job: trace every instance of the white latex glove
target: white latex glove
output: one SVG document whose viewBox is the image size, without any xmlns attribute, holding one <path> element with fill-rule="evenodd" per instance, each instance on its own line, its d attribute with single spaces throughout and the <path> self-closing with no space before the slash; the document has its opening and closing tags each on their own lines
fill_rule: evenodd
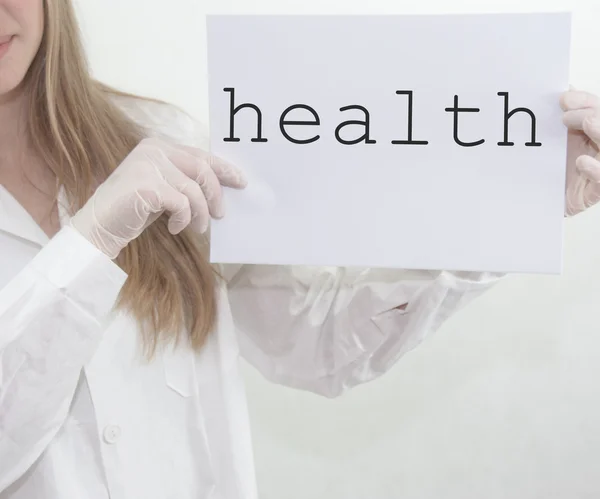
<svg viewBox="0 0 600 499">
<path fill-rule="evenodd" d="M 173 234 L 177 234 L 191 224 L 198 233 L 204 233 L 208 228 L 210 217 L 219 218 L 223 217 L 222 186 L 241 188 L 246 187 L 246 179 L 240 170 L 226 162 L 199 149 L 168 144 L 157 139 L 144 139 L 100 186 L 89 200 L 71 220 L 71 225 L 99 249 L 112 259 L 116 258 L 120 252 L 128 243 L 136 238 L 164 212 L 169 214 L 168 229 Z"/>
<path fill-rule="evenodd" d="M 574 215 L 596 204 L 600 199 L 600 97 L 586 92 L 571 89 L 563 94 L 560 101 L 561 107 L 564 111 L 563 120 L 569 129 L 568 134 L 566 197 L 566 215 Z"/>
</svg>

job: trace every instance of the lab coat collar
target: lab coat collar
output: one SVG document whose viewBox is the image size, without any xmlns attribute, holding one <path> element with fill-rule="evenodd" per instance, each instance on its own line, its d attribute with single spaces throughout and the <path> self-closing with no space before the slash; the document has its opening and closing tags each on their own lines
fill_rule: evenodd
<svg viewBox="0 0 600 499">
<path fill-rule="evenodd" d="M 42 247 L 49 242 L 49 238 L 25 209 L 9 192 L 6 188 L 0 185 L 0 231 L 24 239 Z M 68 213 L 66 198 L 64 188 L 60 187 L 58 198 L 58 205 L 60 225 L 62 227 L 69 223 L 70 217 Z"/>
</svg>

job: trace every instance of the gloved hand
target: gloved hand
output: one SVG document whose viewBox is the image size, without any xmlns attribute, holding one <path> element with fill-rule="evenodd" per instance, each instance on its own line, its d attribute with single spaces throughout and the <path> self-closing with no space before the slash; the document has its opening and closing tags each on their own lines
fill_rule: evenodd
<svg viewBox="0 0 600 499">
<path fill-rule="evenodd" d="M 561 96 L 560 104 L 564 112 L 563 121 L 569 127 L 568 136 L 566 196 L 566 215 L 574 215 L 596 204 L 600 199 L 600 98 L 595 95 L 585 92 L 572 89 Z"/>
<path fill-rule="evenodd" d="M 168 227 L 171 234 L 177 234 L 189 225 L 202 234 L 208 229 L 210 217 L 221 218 L 223 214 L 221 186 L 244 188 L 247 181 L 240 170 L 226 162 L 199 149 L 168 144 L 157 139 L 144 139 L 100 186 L 89 200 L 72 218 L 71 225 L 99 249 L 112 259 L 116 258 L 120 252 L 128 243 L 136 238 L 165 211 L 169 216 Z"/>
</svg>

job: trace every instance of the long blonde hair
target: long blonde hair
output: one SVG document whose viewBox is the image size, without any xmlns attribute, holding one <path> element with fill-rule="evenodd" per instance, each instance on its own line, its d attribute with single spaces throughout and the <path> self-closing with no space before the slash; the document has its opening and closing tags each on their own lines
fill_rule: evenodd
<svg viewBox="0 0 600 499">
<path fill-rule="evenodd" d="M 143 131 L 112 102 L 110 93 L 117 93 L 91 78 L 80 37 L 76 16 L 70 0 L 44 0 L 45 27 L 40 49 L 29 70 L 26 83 L 30 96 L 28 127 L 33 146 L 54 173 L 75 210 L 83 206 L 97 187 L 122 161 L 143 137 Z M 187 230 L 177 236 L 169 234 L 165 217 L 161 217 L 119 255 L 117 262 L 128 275 L 117 305 L 128 310 L 140 323 L 146 349 L 151 356 L 162 341 L 179 340 L 183 331 L 188 331 L 192 348 L 199 350 L 215 324 L 217 313 L 216 274 L 206 258 L 207 240 Z"/>
</svg>

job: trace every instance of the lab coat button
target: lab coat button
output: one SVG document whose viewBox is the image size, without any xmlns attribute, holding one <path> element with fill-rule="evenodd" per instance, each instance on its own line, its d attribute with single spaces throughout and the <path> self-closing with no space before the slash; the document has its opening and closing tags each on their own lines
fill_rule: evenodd
<svg viewBox="0 0 600 499">
<path fill-rule="evenodd" d="M 116 443 L 119 438 L 121 434 L 121 430 L 119 426 L 113 425 L 109 425 L 104 428 L 103 436 L 106 443 L 111 444 Z"/>
</svg>

